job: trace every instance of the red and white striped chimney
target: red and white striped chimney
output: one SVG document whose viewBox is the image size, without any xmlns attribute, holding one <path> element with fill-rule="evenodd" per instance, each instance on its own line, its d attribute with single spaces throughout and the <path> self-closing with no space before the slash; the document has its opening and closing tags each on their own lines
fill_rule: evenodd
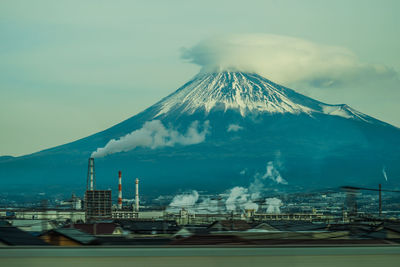
<svg viewBox="0 0 400 267">
<path fill-rule="evenodd" d="M 119 171 L 119 176 L 118 191 L 118 209 L 122 209 L 122 186 L 121 171 Z"/>
</svg>

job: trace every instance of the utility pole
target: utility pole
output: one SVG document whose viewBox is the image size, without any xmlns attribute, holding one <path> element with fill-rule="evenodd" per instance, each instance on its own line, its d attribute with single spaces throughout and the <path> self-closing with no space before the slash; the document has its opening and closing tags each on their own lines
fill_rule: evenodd
<svg viewBox="0 0 400 267">
<path fill-rule="evenodd" d="M 382 191 L 381 184 L 379 184 L 379 216 L 381 219 L 382 215 Z"/>
<path fill-rule="evenodd" d="M 354 207 L 353 210 L 356 210 L 356 204 L 355 204 L 352 202 L 356 200 L 353 198 L 351 193 L 349 195 L 349 192 L 357 192 L 355 191 L 361 190 L 374 191 L 378 191 L 379 197 L 379 209 L 378 213 L 380 218 L 382 215 L 382 192 L 387 192 L 400 193 L 400 191 L 398 190 L 392 190 L 382 189 L 382 187 L 380 183 L 378 189 L 371 188 L 367 188 L 350 186 L 342 186 L 341 188 L 345 190 L 347 192 L 347 196 L 346 200 L 348 208 L 349 207 Z"/>
</svg>

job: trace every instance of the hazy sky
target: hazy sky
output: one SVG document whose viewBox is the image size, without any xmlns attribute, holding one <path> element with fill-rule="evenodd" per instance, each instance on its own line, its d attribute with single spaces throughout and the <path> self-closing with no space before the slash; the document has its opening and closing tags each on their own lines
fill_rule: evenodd
<svg viewBox="0 0 400 267">
<path fill-rule="evenodd" d="M 36 1 L 1 0 L 0 8 L 0 155 L 22 155 L 65 143 L 81 138 L 109 127 L 137 113 L 178 88 L 198 72 L 201 67 L 182 58 L 182 51 L 193 51 L 207 39 L 229 34 L 258 36 L 267 34 L 292 38 L 312 45 L 308 47 L 332 47 L 337 51 L 343 51 L 351 57 L 353 66 L 374 69 L 373 73 L 364 72 L 356 77 L 340 79 L 348 74 L 334 71 L 337 79 L 344 82 L 334 86 L 314 86 L 301 80 L 297 83 L 283 82 L 297 90 L 319 100 L 334 104 L 346 103 L 362 112 L 400 127 L 400 89 L 397 75 L 400 70 L 400 19 L 398 15 L 400 1 L 337 1 L 305 1 L 215 1 L 71 1 Z M 325 73 L 330 73 L 331 58 L 321 58 L 327 67 Z M 317 61 L 310 61 L 308 68 L 313 70 Z M 383 75 L 374 75 L 383 69 Z M 330 55 L 319 52 L 315 55 Z M 278 72 L 274 77 L 281 77 Z"/>
</svg>

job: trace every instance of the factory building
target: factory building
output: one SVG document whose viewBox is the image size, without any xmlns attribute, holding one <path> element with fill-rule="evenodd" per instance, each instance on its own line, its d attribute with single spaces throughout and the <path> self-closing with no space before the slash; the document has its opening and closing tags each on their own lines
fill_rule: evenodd
<svg viewBox="0 0 400 267">
<path fill-rule="evenodd" d="M 111 190 L 96 190 L 94 159 L 90 158 L 88 163 L 87 186 L 85 194 L 85 221 L 92 221 L 110 219 L 135 219 L 139 218 L 139 180 L 140 179 L 136 178 L 135 183 L 135 195 L 134 204 L 130 207 L 123 206 L 122 189 L 122 172 L 118 170 L 118 197 L 117 204 L 116 208 L 112 209 L 112 205 Z"/>
<path fill-rule="evenodd" d="M 96 190 L 95 174 L 94 163 L 94 158 L 89 158 L 88 167 L 87 182 L 87 186 L 85 194 L 85 221 L 90 221 L 112 219 L 112 197 L 111 190 Z"/>
<path fill-rule="evenodd" d="M 128 209 L 124 210 L 117 209 L 112 211 L 112 219 L 135 219 L 139 218 L 139 213 L 135 211 L 131 210 Z"/>
<path fill-rule="evenodd" d="M 86 221 L 112 219 L 112 209 L 111 190 L 87 190 L 85 194 L 85 217 Z"/>
<path fill-rule="evenodd" d="M 135 219 L 139 218 L 139 180 L 140 179 L 136 178 L 135 183 L 135 196 L 134 203 L 133 205 L 129 207 L 127 206 L 123 206 L 122 191 L 122 174 L 120 170 L 118 173 L 118 197 L 117 206 L 112 211 L 112 219 Z"/>
<path fill-rule="evenodd" d="M 43 210 L 18 209 L 13 211 L 7 210 L 3 210 L 5 211 L 0 210 L 0 217 L 6 217 L 8 212 L 10 218 L 14 219 L 31 220 L 50 220 L 65 221 L 69 220 L 73 222 L 84 221 L 85 219 L 85 212 L 77 210 L 59 210 L 55 209 Z"/>
<path fill-rule="evenodd" d="M 325 221 L 331 219 L 321 213 L 314 212 L 312 213 L 305 213 L 277 214 L 267 214 L 255 213 L 251 215 L 251 216 L 247 218 L 253 221 Z"/>
</svg>

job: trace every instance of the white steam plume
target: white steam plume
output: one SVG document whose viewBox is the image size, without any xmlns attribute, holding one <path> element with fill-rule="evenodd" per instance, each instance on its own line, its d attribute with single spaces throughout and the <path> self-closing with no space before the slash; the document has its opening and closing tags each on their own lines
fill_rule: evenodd
<svg viewBox="0 0 400 267">
<path fill-rule="evenodd" d="M 391 79 L 399 77 L 397 72 L 392 68 L 377 64 L 369 64 L 360 61 L 353 52 L 343 47 L 324 45 L 298 38 L 284 36 L 264 34 L 241 34 L 221 36 L 203 41 L 191 48 L 182 48 L 182 58 L 192 63 L 202 66 L 204 71 L 210 71 L 233 70 L 257 73 L 279 83 L 290 85 L 301 83 L 317 87 L 327 87 L 346 84 L 352 82 L 368 81 L 382 79 Z"/>
<path fill-rule="evenodd" d="M 219 201 L 215 199 L 205 198 L 202 202 L 197 205 L 196 206 L 195 211 L 196 213 L 207 214 L 216 214 L 222 211 L 223 209 L 220 205 Z"/>
<path fill-rule="evenodd" d="M 264 179 L 269 179 L 279 184 L 288 184 L 288 182 L 283 178 L 279 172 L 275 167 L 273 161 L 269 161 L 267 164 L 266 169 L 266 173 L 261 177 Z"/>
<path fill-rule="evenodd" d="M 182 209 L 183 208 L 191 212 L 194 207 L 195 209 L 195 205 L 198 200 L 199 196 L 198 192 L 194 189 L 191 193 L 187 194 L 183 194 L 177 195 L 175 196 L 170 204 L 167 209 L 168 212 L 176 212 Z"/>
<path fill-rule="evenodd" d="M 237 187 L 239 186 L 232 188 L 229 193 L 229 195 L 225 202 L 226 209 L 227 211 L 231 211 L 251 209 L 258 210 L 258 204 L 254 203 L 252 198 L 248 191 L 248 189 L 243 187 Z"/>
<path fill-rule="evenodd" d="M 243 127 L 237 124 L 230 124 L 228 127 L 227 132 L 236 132 L 243 129 Z"/>
<path fill-rule="evenodd" d="M 214 199 L 206 198 L 199 203 L 197 203 L 199 196 L 195 190 L 192 194 L 176 195 L 167 209 L 168 212 L 177 212 L 183 207 L 191 212 L 206 214 L 213 214 L 221 212 L 243 212 L 248 209 L 251 209 L 256 211 L 260 208 L 256 201 L 260 199 L 268 188 L 265 181 L 269 180 L 279 184 L 287 184 L 287 181 L 282 177 L 277 168 L 278 167 L 283 167 L 280 159 L 281 154 L 280 151 L 276 151 L 275 161 L 268 161 L 264 174 L 256 173 L 253 180 L 248 187 L 237 186 L 230 189 L 225 193 L 219 195 L 218 200 Z M 272 213 L 279 213 L 282 201 L 276 198 L 270 198 L 266 200 L 266 204 L 268 205 L 267 212 Z M 239 173 L 242 175 L 246 175 L 248 169 L 244 169 Z"/>
<path fill-rule="evenodd" d="M 267 213 L 272 213 L 276 214 L 280 213 L 280 206 L 282 206 L 282 201 L 280 199 L 273 197 L 275 198 L 267 198 L 265 202 L 268 206 L 267 209 Z"/>
<path fill-rule="evenodd" d="M 148 147 L 152 149 L 169 146 L 170 147 L 177 144 L 184 145 L 191 145 L 203 142 L 209 132 L 209 121 L 205 121 L 202 126 L 202 130 L 198 131 L 199 125 L 198 121 L 194 121 L 187 130 L 186 134 L 182 134 L 175 130 L 164 126 L 161 121 L 157 120 L 145 122 L 142 128 L 134 131 L 118 139 L 113 139 L 108 142 L 105 147 L 99 148 L 94 152 L 92 153 L 91 157 L 103 157 L 110 154 L 129 151 L 137 147 Z"/>
<path fill-rule="evenodd" d="M 282 176 L 278 170 L 276 166 L 276 165 L 280 166 L 281 164 L 278 156 L 276 160 L 274 161 L 269 161 L 266 166 L 266 169 L 264 174 L 256 173 L 254 176 L 254 180 L 252 184 L 251 183 L 249 188 L 253 191 L 257 188 L 262 188 L 264 185 L 263 181 L 266 180 L 270 180 L 278 184 L 287 185 L 288 183 Z"/>
<path fill-rule="evenodd" d="M 227 194 L 220 194 L 218 199 L 205 198 L 200 202 L 198 202 L 199 198 L 198 192 L 194 190 L 190 193 L 176 195 L 173 199 L 165 211 L 169 212 L 178 212 L 183 208 L 190 212 L 205 214 L 214 214 L 222 212 L 243 212 L 247 209 L 252 209 L 258 211 L 259 205 L 253 201 L 255 200 L 249 192 L 247 188 L 237 186 L 228 190 Z"/>
<path fill-rule="evenodd" d="M 197 191 L 194 190 L 190 193 L 176 195 L 165 211 L 173 213 L 179 212 L 183 208 L 191 213 L 204 214 L 213 214 L 231 212 L 243 212 L 250 209 L 253 210 L 258 211 L 259 205 L 255 202 L 259 196 L 255 199 L 255 195 L 251 194 L 248 188 L 237 186 L 227 191 L 227 194 L 220 194 L 218 199 L 204 198 L 201 202 L 199 201 L 200 197 Z M 264 201 L 267 206 L 267 213 L 281 213 L 280 208 L 282 205 L 281 199 L 275 198 L 268 198 Z"/>
<path fill-rule="evenodd" d="M 388 179 L 386 171 L 386 167 L 384 166 L 383 165 L 382 173 L 386 181 L 388 181 Z"/>
</svg>

